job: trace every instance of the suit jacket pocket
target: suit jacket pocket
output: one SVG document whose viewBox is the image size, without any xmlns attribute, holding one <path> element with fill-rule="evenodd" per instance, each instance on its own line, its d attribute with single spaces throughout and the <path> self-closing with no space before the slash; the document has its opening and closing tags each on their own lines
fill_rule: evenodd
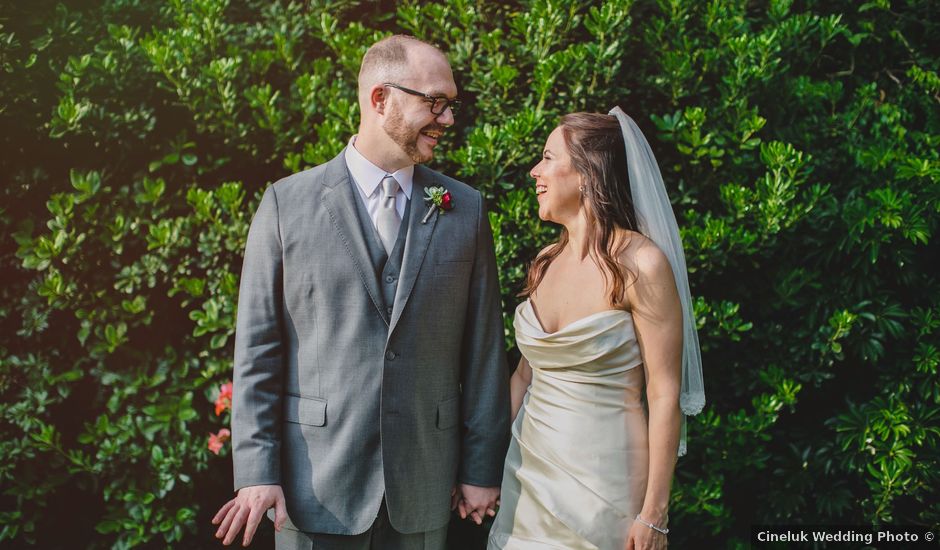
<svg viewBox="0 0 940 550">
<path fill-rule="evenodd" d="M 284 421 L 312 426 L 324 426 L 326 423 L 326 415 L 327 401 L 319 398 L 304 397 L 295 395 L 284 395 Z"/>
<path fill-rule="evenodd" d="M 459 395 L 440 402 L 438 406 L 437 417 L 437 429 L 444 430 L 456 426 L 459 418 Z"/>
</svg>

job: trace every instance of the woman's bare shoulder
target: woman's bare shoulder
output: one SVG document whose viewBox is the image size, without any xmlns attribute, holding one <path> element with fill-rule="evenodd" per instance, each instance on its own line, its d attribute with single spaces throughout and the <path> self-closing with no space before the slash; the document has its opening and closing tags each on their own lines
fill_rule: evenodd
<svg viewBox="0 0 940 550">
<path fill-rule="evenodd" d="M 672 276 L 671 269 L 668 259 L 659 247 L 652 240 L 638 232 L 626 230 L 623 235 L 624 244 L 617 258 L 622 265 L 638 277 L 644 279 L 657 279 L 665 275 Z"/>
</svg>

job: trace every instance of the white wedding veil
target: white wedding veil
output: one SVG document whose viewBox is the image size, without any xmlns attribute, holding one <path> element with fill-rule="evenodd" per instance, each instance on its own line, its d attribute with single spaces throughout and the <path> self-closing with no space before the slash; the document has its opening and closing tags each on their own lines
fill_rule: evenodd
<svg viewBox="0 0 940 550">
<path fill-rule="evenodd" d="M 665 188 L 661 173 L 650 146 L 636 123 L 617 106 L 608 113 L 619 120 L 625 145 L 631 193 L 638 225 L 638 231 L 653 241 L 662 251 L 668 259 L 672 268 L 681 305 L 683 320 L 683 343 L 681 376 L 680 407 L 683 414 L 678 453 L 680 457 L 686 454 L 686 415 L 695 415 L 701 412 L 705 403 L 701 355 L 688 280 L 686 262 L 677 222 Z"/>
</svg>

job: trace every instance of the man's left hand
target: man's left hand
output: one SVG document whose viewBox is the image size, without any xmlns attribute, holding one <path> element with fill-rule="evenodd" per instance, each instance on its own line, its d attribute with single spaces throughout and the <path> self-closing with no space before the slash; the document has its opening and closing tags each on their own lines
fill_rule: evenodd
<svg viewBox="0 0 940 550">
<path fill-rule="evenodd" d="M 495 516 L 500 492 L 500 487 L 482 487 L 466 484 L 460 484 L 458 488 L 460 495 L 457 507 L 461 518 L 465 520 L 468 516 L 478 525 L 482 525 L 483 519 L 486 514 L 491 517 Z"/>
</svg>

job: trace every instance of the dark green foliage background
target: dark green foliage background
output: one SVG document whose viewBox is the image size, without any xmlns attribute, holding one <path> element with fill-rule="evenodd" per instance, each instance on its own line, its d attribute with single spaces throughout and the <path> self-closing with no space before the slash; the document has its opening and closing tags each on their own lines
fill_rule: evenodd
<svg viewBox="0 0 940 550">
<path fill-rule="evenodd" d="M 511 316 L 528 260 L 556 233 L 538 220 L 529 170 L 561 113 L 623 106 L 646 132 L 659 159 L 683 230 L 703 348 L 709 405 L 690 424 L 690 453 L 678 463 L 671 510 L 672 547 L 745 548 L 751 523 L 907 523 L 940 526 L 940 386 L 940 290 L 935 273 L 940 202 L 940 76 L 928 44 L 940 34 L 935 3 L 928 1 L 579 1 L 293 2 L 202 0 L 72 2 L 2 0 L 0 18 L 0 116 L 2 129 L 0 365 L 0 544 L 52 548 L 209 547 L 211 514 L 230 494 L 231 460 L 208 453 L 206 437 L 226 424 L 212 409 L 218 386 L 230 378 L 237 282 L 247 227 L 263 187 L 282 176 L 332 158 L 356 129 L 355 77 L 361 55 L 371 42 L 394 31 L 414 34 L 447 48 L 467 105 L 431 166 L 474 185 L 488 197 L 501 269 L 508 344 L 512 344 Z M 452 544 L 468 548 L 481 533 L 465 527 Z"/>
</svg>

